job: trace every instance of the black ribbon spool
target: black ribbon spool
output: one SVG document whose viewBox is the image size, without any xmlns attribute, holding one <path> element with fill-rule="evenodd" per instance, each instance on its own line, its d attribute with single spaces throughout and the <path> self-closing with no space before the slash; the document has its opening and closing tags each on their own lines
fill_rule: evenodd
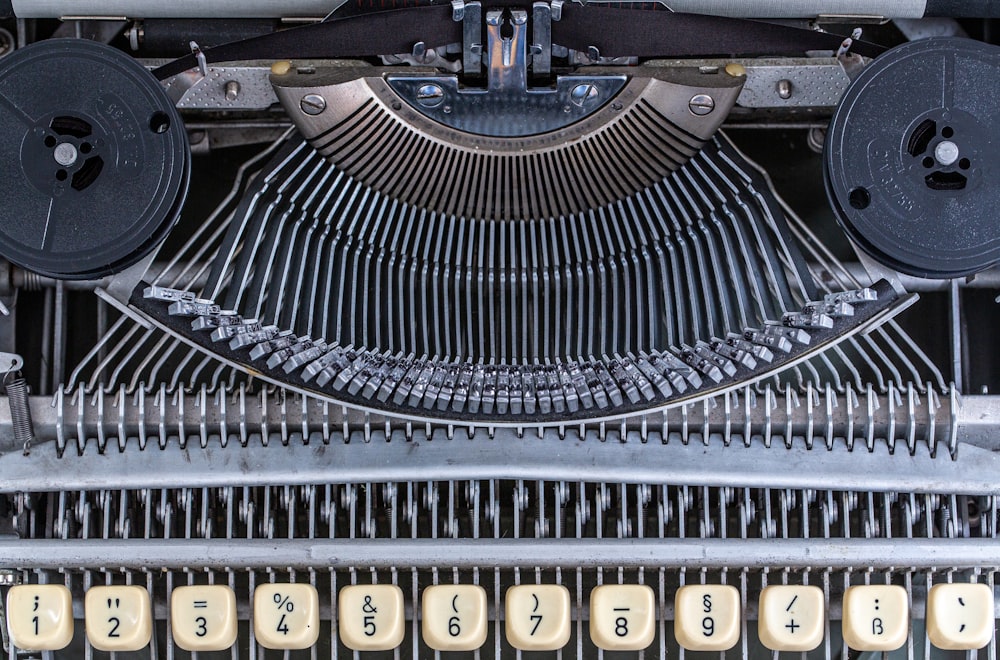
<svg viewBox="0 0 1000 660">
<path fill-rule="evenodd" d="M 967 39 L 943 38 L 912 42 L 890 50 L 869 64 L 849 87 L 832 120 L 826 141 L 824 169 L 828 195 L 840 224 L 856 244 L 875 259 L 897 271 L 924 278 L 950 278 L 971 275 L 1000 261 L 1000 156 L 996 143 L 1000 121 L 1000 105 L 996 100 L 996 81 L 1000 76 L 1000 48 Z"/>
<path fill-rule="evenodd" d="M 123 270 L 150 252 L 176 223 L 187 192 L 190 175 L 190 150 L 183 122 L 156 78 L 130 56 L 108 46 L 83 39 L 57 39 L 35 43 L 0 60 L 0 162 L 4 163 L 0 189 L 0 255 L 29 270 L 60 279 L 95 279 Z"/>
</svg>

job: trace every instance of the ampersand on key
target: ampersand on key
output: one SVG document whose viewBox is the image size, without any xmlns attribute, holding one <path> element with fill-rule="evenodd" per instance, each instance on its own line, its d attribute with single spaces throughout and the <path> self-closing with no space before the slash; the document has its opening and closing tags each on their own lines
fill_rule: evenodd
<svg viewBox="0 0 1000 660">
<path fill-rule="evenodd" d="M 372 598 L 369 594 L 364 597 L 364 602 L 362 606 L 362 610 L 364 613 L 368 613 L 372 614 L 377 613 L 377 609 L 372 605 Z"/>
</svg>

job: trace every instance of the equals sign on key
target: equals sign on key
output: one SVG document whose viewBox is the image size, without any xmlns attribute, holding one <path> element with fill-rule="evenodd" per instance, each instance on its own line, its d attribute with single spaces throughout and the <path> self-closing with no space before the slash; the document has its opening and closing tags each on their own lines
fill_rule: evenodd
<svg viewBox="0 0 1000 660">
<path fill-rule="evenodd" d="M 193 607 L 198 609 L 202 609 L 207 608 L 207 601 L 203 600 L 193 601 Z"/>
</svg>

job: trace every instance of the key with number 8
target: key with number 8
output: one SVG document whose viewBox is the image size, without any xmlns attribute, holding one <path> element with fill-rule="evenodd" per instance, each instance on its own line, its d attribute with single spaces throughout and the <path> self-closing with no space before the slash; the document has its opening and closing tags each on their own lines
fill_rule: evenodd
<svg viewBox="0 0 1000 660">
<path fill-rule="evenodd" d="M 607 650 L 643 650 L 652 643 L 655 630 L 655 605 L 653 589 L 644 585 L 601 585 L 591 591 L 591 606 L 590 633 L 592 641 L 600 648 Z"/>
</svg>

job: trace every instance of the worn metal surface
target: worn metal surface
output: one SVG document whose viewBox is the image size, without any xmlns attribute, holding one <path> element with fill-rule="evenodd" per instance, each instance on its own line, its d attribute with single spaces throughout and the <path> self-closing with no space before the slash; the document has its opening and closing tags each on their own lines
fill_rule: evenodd
<svg viewBox="0 0 1000 660">
<path fill-rule="evenodd" d="M 220 570 L 228 568 L 261 569 L 277 565 L 294 569 L 317 568 L 341 569 L 355 567 L 390 568 L 510 568 L 520 566 L 547 568 L 570 566 L 583 569 L 612 566 L 626 568 L 650 567 L 698 569 L 780 567 L 794 569 L 817 567 L 836 569 L 855 567 L 885 568 L 915 566 L 990 568 L 1000 565 L 1000 544 L 976 539 L 838 539 L 834 541 L 787 539 L 448 539 L 445 553 L 440 542 L 433 539 L 328 539 L 283 539 L 275 542 L 264 539 L 126 539 L 110 541 L 89 540 L 36 540 L 29 543 L 0 540 L 0 566 L 51 569 L 67 566 L 89 569 L 111 566 L 128 569 L 197 567 L 201 570 Z"/>
</svg>

